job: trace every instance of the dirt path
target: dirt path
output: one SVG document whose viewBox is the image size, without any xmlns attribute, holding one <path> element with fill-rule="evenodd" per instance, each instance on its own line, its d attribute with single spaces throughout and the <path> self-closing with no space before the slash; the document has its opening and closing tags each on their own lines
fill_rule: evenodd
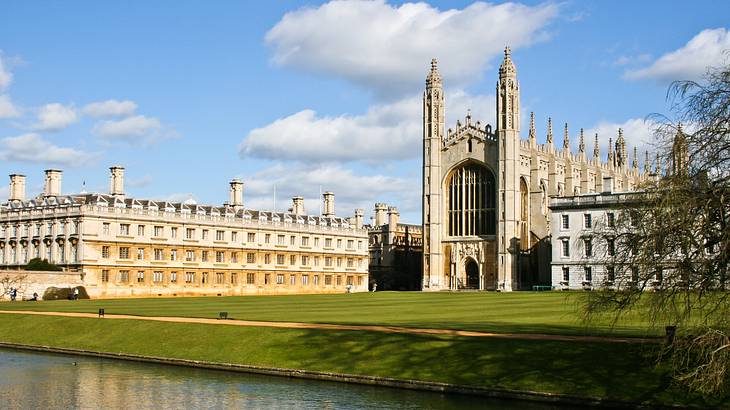
<svg viewBox="0 0 730 410">
<path fill-rule="evenodd" d="M 657 338 L 643 338 L 557 335 L 547 334 L 497 333 L 461 330 L 413 328 L 395 326 L 365 325 L 325 324 L 317 323 L 283 322 L 237 320 L 230 319 L 224 320 L 201 318 L 141 316 L 116 314 L 106 314 L 103 319 L 120 319 L 143 320 L 165 322 L 206 324 L 237 326 L 301 329 L 368 331 L 378 332 L 472 337 L 485 337 L 509 339 L 584 342 L 603 342 L 636 344 L 641 343 L 656 343 L 662 340 Z M 46 316 L 56 316 L 86 318 L 98 318 L 97 314 L 89 313 L 32 311 L 0 310 L 0 314 L 20 314 Z"/>
</svg>

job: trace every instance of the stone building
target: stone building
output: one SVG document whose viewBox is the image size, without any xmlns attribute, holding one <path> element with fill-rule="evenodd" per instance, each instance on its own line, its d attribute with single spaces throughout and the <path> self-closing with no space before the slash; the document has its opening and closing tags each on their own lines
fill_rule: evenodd
<svg viewBox="0 0 730 410">
<path fill-rule="evenodd" d="M 0 269 L 19 269 L 33 258 L 46 259 L 68 271 L 80 272 L 87 293 L 93 297 L 116 297 L 146 295 L 174 295 L 276 293 L 318 293 L 368 290 L 368 236 L 362 222 L 362 213 L 352 219 L 335 216 L 333 192 L 323 194 L 323 211 L 321 215 L 306 215 L 302 197 L 293 197 L 292 210 L 285 212 L 246 209 L 243 200 L 243 182 L 236 179 L 230 182 L 230 199 L 222 206 L 199 205 L 190 200 L 181 203 L 131 198 L 124 193 L 124 168 L 111 167 L 110 193 L 61 194 L 62 171 L 46 170 L 44 193 L 30 200 L 25 199 L 25 176 L 15 174 L 10 176 L 10 194 L 8 202 L 0 206 Z"/>
<path fill-rule="evenodd" d="M 365 226 L 368 231 L 370 260 L 369 264 L 370 282 L 377 285 L 377 289 L 384 290 L 420 290 L 422 282 L 422 230 L 420 225 L 404 224 L 399 222 L 400 215 L 396 207 L 388 206 L 383 203 L 376 203 L 373 224 Z"/>
<path fill-rule="evenodd" d="M 595 234 L 602 230 L 615 228 L 620 217 L 627 205 L 641 201 L 642 192 L 613 192 L 611 177 L 607 177 L 602 181 L 603 192 L 552 198 L 550 203 L 552 240 L 551 287 L 557 290 L 589 290 L 606 285 L 612 286 L 615 280 L 616 272 L 611 260 L 615 251 L 615 244 L 604 240 L 603 235 Z"/>
<path fill-rule="evenodd" d="M 636 149 L 630 161 L 623 132 L 619 129 L 615 145 L 609 137 L 609 151 L 605 160 L 601 156 L 596 134 L 592 153 L 587 154 L 585 137 L 580 130 L 578 153 L 570 151 L 568 127 L 566 123 L 562 144 L 555 148 L 551 121 L 549 117 L 546 143 L 538 145 L 532 113 L 526 140 L 520 137 L 520 86 L 510 50 L 506 47 L 496 87 L 496 127 L 472 119 L 471 113 L 467 114 L 464 122 L 457 121 L 454 128 L 445 129 L 445 104 L 443 87 L 436 60 L 432 61 L 423 98 L 423 290 L 437 290 L 466 288 L 509 291 L 529 288 L 532 284 L 550 284 L 550 240 L 551 229 L 548 198 L 602 191 L 603 178 L 611 177 L 617 190 L 632 190 L 647 176 L 647 170 L 639 170 Z"/>
</svg>

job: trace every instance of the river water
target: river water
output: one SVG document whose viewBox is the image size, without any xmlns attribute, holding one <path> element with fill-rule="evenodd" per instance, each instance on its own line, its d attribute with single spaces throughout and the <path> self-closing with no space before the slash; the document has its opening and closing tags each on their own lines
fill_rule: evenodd
<svg viewBox="0 0 730 410">
<path fill-rule="evenodd" d="M 195 408 L 234 409 L 519 409 L 542 410 L 559 408 L 554 406 L 515 401 L 496 400 L 464 395 L 423 392 L 390 388 L 315 381 L 155 364 L 67 355 L 0 349 L 0 409 L 167 409 Z"/>
</svg>

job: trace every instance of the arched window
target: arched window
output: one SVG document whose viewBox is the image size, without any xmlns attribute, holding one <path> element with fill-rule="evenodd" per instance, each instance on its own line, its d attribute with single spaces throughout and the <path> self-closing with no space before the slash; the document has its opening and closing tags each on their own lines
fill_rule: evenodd
<svg viewBox="0 0 730 410">
<path fill-rule="evenodd" d="M 468 164 L 453 171 L 447 182 L 448 210 L 448 232 L 450 236 L 463 236 L 492 235 L 496 232 L 495 209 L 495 183 L 493 174 L 485 167 L 474 164 Z"/>
<path fill-rule="evenodd" d="M 524 178 L 520 178 L 520 208 L 521 206 L 520 219 L 522 221 L 527 221 L 529 216 L 529 202 L 528 197 L 529 193 L 527 184 Z"/>
</svg>

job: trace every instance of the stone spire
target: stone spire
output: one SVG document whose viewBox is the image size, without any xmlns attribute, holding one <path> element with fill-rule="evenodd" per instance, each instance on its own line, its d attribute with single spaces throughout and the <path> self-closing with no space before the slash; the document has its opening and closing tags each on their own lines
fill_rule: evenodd
<svg viewBox="0 0 730 410">
<path fill-rule="evenodd" d="M 584 153 L 585 151 L 584 132 L 583 128 L 580 129 L 579 144 L 579 151 L 580 153 Z"/>
<path fill-rule="evenodd" d="M 564 133 L 563 150 L 565 151 L 569 151 L 569 139 L 568 124 L 566 121 L 564 128 Z"/>
<path fill-rule="evenodd" d="M 648 174 L 650 171 L 650 165 L 649 154 L 648 150 L 645 150 L 645 156 L 644 169 L 644 173 Z"/>
<path fill-rule="evenodd" d="M 438 63 L 436 58 L 431 60 L 431 69 L 426 79 L 426 84 L 427 88 L 432 88 L 436 87 L 440 88 L 442 84 L 442 80 L 437 66 Z"/>
<path fill-rule="evenodd" d="M 655 174 L 657 175 L 661 175 L 661 165 L 660 156 L 658 152 L 657 151 L 655 158 Z"/>
<path fill-rule="evenodd" d="M 552 121 L 550 116 L 548 119 L 547 131 L 547 135 L 546 142 L 550 145 L 554 144 L 553 143 L 553 138 Z"/>
<path fill-rule="evenodd" d="M 637 148 L 638 147 L 634 146 L 633 153 L 632 168 L 636 171 L 638 171 L 638 159 Z"/>
<path fill-rule="evenodd" d="M 530 118 L 529 139 L 531 144 L 536 144 L 536 135 L 534 119 L 534 112 L 531 112 L 530 117 Z"/>
<path fill-rule="evenodd" d="M 677 132 L 674 138 L 672 149 L 672 173 L 675 175 L 686 175 L 689 161 L 688 146 L 686 136 L 682 129 L 682 124 L 678 123 Z"/>
<path fill-rule="evenodd" d="M 600 153 L 599 138 L 598 133 L 596 133 L 595 136 L 593 155 L 595 161 L 598 162 L 600 157 Z"/>
<path fill-rule="evenodd" d="M 609 166 L 615 166 L 614 150 L 612 138 L 610 137 L 609 136 L 608 147 L 608 151 L 607 162 Z"/>
<path fill-rule="evenodd" d="M 616 166 L 623 167 L 628 165 L 628 161 L 625 140 L 623 135 L 623 131 L 620 127 L 618 130 L 618 136 L 616 142 Z"/>
<path fill-rule="evenodd" d="M 511 59 L 511 50 L 509 46 L 506 46 L 504 52 L 504 57 L 503 61 L 500 66 L 499 70 L 499 74 L 500 78 L 509 77 L 516 77 L 516 69 L 514 64 Z"/>
</svg>

